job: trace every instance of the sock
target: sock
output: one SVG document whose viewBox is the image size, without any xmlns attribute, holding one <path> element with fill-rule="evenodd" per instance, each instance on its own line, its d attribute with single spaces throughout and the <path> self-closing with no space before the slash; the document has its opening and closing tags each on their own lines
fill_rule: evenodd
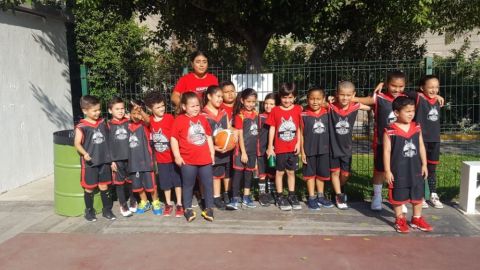
<svg viewBox="0 0 480 270">
<path fill-rule="evenodd" d="M 375 184 L 373 185 L 374 195 L 381 194 L 382 192 L 383 185 L 381 184 Z"/>
<path fill-rule="evenodd" d="M 126 207 L 126 199 L 124 185 L 117 185 L 115 186 L 118 200 L 120 205 L 124 207 L 125 205 Z"/>
<path fill-rule="evenodd" d="M 272 193 L 275 192 L 275 183 L 273 181 L 269 181 L 267 178 L 267 185 L 268 191 Z"/>
<path fill-rule="evenodd" d="M 316 196 L 309 196 L 309 200 L 315 200 L 316 198 Z"/>
<path fill-rule="evenodd" d="M 220 198 L 220 195 L 214 195 L 214 198 Z"/>
<path fill-rule="evenodd" d="M 113 204 L 108 190 L 104 190 L 106 191 L 100 191 L 101 195 L 102 202 L 103 204 L 103 208 L 106 209 L 112 209 L 112 204 Z"/>
<path fill-rule="evenodd" d="M 259 192 L 261 193 L 265 193 L 266 185 L 266 183 L 264 182 L 259 182 Z"/>
<path fill-rule="evenodd" d="M 92 193 L 89 193 L 85 191 L 84 193 L 84 197 L 85 205 L 87 209 L 93 209 L 94 197 L 93 191 Z"/>
<path fill-rule="evenodd" d="M 318 198 L 320 198 L 324 197 L 324 193 L 322 192 L 318 192 L 317 195 Z"/>
<path fill-rule="evenodd" d="M 422 216 L 413 216 L 413 218 L 420 218 Z"/>
</svg>

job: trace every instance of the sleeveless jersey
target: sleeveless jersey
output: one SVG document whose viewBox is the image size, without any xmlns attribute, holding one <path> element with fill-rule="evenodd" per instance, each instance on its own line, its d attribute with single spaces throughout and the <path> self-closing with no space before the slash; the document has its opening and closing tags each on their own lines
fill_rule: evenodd
<svg viewBox="0 0 480 270">
<path fill-rule="evenodd" d="M 83 119 L 79 123 L 76 127 L 78 129 L 83 133 L 82 145 L 92 159 L 87 162 L 81 157 L 82 164 L 85 164 L 86 167 L 90 167 L 97 166 L 107 163 L 111 163 L 111 156 L 108 141 L 108 129 L 104 119 L 100 118 L 95 123 L 91 123 Z"/>
<path fill-rule="evenodd" d="M 399 188 L 410 187 L 414 185 L 421 184 L 423 181 L 421 173 L 421 166 L 422 166 L 419 147 L 419 139 L 421 135 L 421 126 L 414 122 L 411 122 L 408 133 L 401 129 L 394 123 L 385 129 L 385 131 L 389 138 L 391 143 L 391 147 L 390 164 L 392 173 L 394 176 L 394 187 Z"/>
<path fill-rule="evenodd" d="M 130 122 L 128 127 L 129 131 L 129 145 L 128 168 L 130 173 L 135 172 L 144 172 L 153 170 L 152 151 L 149 142 L 149 133 L 147 128 L 141 120 L 140 122 L 136 123 Z"/>
<path fill-rule="evenodd" d="M 380 93 L 374 95 L 374 118 L 375 120 L 373 144 L 383 144 L 383 134 L 385 129 L 391 124 L 396 121 L 396 117 L 393 111 L 392 107 L 392 103 L 395 98 L 389 94 Z M 398 96 L 405 96 L 403 93 Z"/>
<path fill-rule="evenodd" d="M 265 155 L 268 144 L 268 137 L 270 126 L 266 124 L 266 120 L 268 119 L 268 115 L 267 113 L 263 113 L 258 115 L 258 125 L 259 131 L 257 149 L 257 156 L 261 156 Z"/>
<path fill-rule="evenodd" d="M 166 113 L 160 121 L 155 121 L 153 116 L 150 116 L 150 134 L 152 143 L 152 147 L 155 154 L 155 158 L 158 163 L 169 163 L 173 162 L 173 155 L 171 151 L 170 142 L 171 132 L 173 125 L 174 117 L 170 114 Z"/>
<path fill-rule="evenodd" d="M 431 99 L 422 93 L 418 93 L 416 97 L 416 110 L 415 121 L 421 125 L 422 131 L 422 135 L 425 142 L 440 142 L 440 105 L 436 98 Z"/>
<path fill-rule="evenodd" d="M 352 156 L 352 133 L 357 114 L 360 107 L 360 103 L 355 103 L 351 102 L 347 110 L 344 110 L 334 103 L 329 105 L 330 110 L 329 117 L 329 128 L 330 138 L 331 152 L 332 157 L 336 158 L 344 156 Z"/>
<path fill-rule="evenodd" d="M 119 121 L 114 119 L 113 119 L 108 122 L 109 132 L 109 143 L 112 159 L 114 161 L 127 160 L 128 158 L 129 145 L 128 142 L 128 126 L 129 120 L 126 117 Z"/>
<path fill-rule="evenodd" d="M 241 130 L 244 140 L 245 148 L 247 155 L 257 155 L 258 126 L 258 112 L 250 112 L 242 111 L 237 115 L 235 116 L 235 120 L 234 122 L 235 128 Z M 240 147 L 238 143 L 235 152 L 236 154 L 240 153 Z"/>
<path fill-rule="evenodd" d="M 226 111 L 224 109 L 220 108 L 216 116 L 213 112 L 212 112 L 206 107 L 205 107 L 202 114 L 206 117 L 208 123 L 212 131 L 212 137 L 215 137 L 219 131 L 223 130 L 228 128 L 228 115 Z M 215 164 L 221 164 L 228 163 L 228 162 L 230 158 L 230 153 L 228 152 L 225 153 L 215 152 Z"/>
<path fill-rule="evenodd" d="M 329 142 L 328 119 L 328 110 L 322 107 L 318 114 L 308 109 L 301 114 L 302 120 L 301 124 L 303 133 L 304 145 L 304 151 L 307 156 L 311 156 L 329 153 L 330 144 Z"/>
</svg>

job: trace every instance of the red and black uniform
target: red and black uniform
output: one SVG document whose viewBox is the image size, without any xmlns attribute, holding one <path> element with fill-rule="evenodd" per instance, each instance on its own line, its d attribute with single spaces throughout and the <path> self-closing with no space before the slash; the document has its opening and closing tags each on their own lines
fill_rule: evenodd
<svg viewBox="0 0 480 270">
<path fill-rule="evenodd" d="M 215 137 L 220 130 L 228 129 L 228 116 L 225 110 L 219 109 L 216 115 L 205 106 L 202 113 L 206 118 L 212 131 L 212 136 Z M 231 152 L 222 153 L 218 152 L 215 152 L 215 163 L 213 167 L 213 173 L 214 179 L 219 180 L 230 176 L 230 162 Z"/>
<path fill-rule="evenodd" d="M 116 185 L 122 185 L 126 182 L 131 182 L 128 178 L 128 156 L 129 148 L 128 137 L 129 139 L 128 128 L 129 121 L 126 117 L 120 120 L 112 119 L 108 122 L 109 134 L 109 145 L 111 153 L 112 161 L 116 163 L 117 171 L 113 173 L 113 183 Z"/>
<path fill-rule="evenodd" d="M 309 109 L 301 113 L 302 120 L 301 123 L 303 135 L 303 142 L 307 163 L 303 167 L 303 176 L 305 180 L 313 179 L 326 180 L 330 180 L 330 156 L 329 158 L 330 147 L 328 117 L 328 109 L 322 107 L 319 112 L 316 113 Z"/>
<path fill-rule="evenodd" d="M 330 111 L 329 118 L 329 127 L 331 151 L 331 158 L 330 163 L 331 171 L 338 171 L 340 170 L 343 175 L 349 175 L 352 155 L 352 143 L 353 129 L 357 114 L 361 104 L 352 102 L 349 105 L 347 109 L 342 109 L 338 103 L 329 104 Z"/>
<path fill-rule="evenodd" d="M 392 173 L 394 177 L 393 185 L 389 186 L 389 199 L 392 204 L 404 204 L 409 202 L 416 203 L 421 203 L 424 196 L 424 181 L 421 169 L 422 165 L 419 145 L 421 133 L 421 128 L 419 124 L 411 121 L 409 131 L 405 132 L 394 123 L 384 130 L 390 140 L 391 144 L 390 164 Z"/>
<path fill-rule="evenodd" d="M 226 103 L 222 103 L 220 107 L 222 109 L 227 113 L 228 119 L 230 122 L 230 124 L 234 124 L 232 123 L 233 119 L 233 111 L 234 107 L 232 106 L 228 106 L 224 104 Z"/>
<path fill-rule="evenodd" d="M 298 165 L 298 156 L 294 154 L 295 146 L 298 141 L 298 136 L 297 131 L 301 121 L 301 117 L 302 107 L 298 105 L 293 105 L 290 109 L 284 110 L 282 106 L 278 106 L 274 107 L 268 117 L 266 124 L 275 127 L 274 148 L 276 156 L 276 171 L 291 170 L 296 170 Z"/>
<path fill-rule="evenodd" d="M 171 130 L 172 130 L 174 119 L 172 115 L 165 113 L 161 120 L 156 121 L 154 116 L 150 116 L 150 129 L 151 139 L 158 171 L 158 181 L 161 190 L 169 190 L 175 187 L 181 187 L 181 182 L 179 168 L 173 163 L 173 156 L 170 145 Z"/>
<path fill-rule="evenodd" d="M 130 122 L 128 126 L 129 136 L 129 150 L 128 161 L 129 176 L 132 181 L 132 190 L 135 192 L 140 192 L 144 190 L 148 192 L 153 192 L 156 188 L 154 172 L 154 167 L 152 155 L 152 150 L 149 142 L 150 132 L 142 120 L 138 122 Z"/>
<path fill-rule="evenodd" d="M 374 170 L 377 172 L 384 172 L 383 157 L 383 134 L 385 129 L 391 124 L 396 121 L 396 117 L 393 111 L 392 107 L 392 103 L 395 98 L 388 93 L 381 93 L 377 94 L 374 94 L 374 117 L 375 121 L 374 128 L 373 149 L 374 155 Z M 403 93 L 398 96 L 405 96 Z"/>
<path fill-rule="evenodd" d="M 183 186 L 182 190 L 184 201 L 184 207 L 187 209 L 192 207 L 193 188 L 197 177 L 199 178 L 204 188 L 205 207 L 210 209 L 213 205 L 213 185 L 212 160 L 210 150 L 208 143 L 208 136 L 212 136 L 212 131 L 208 122 L 204 115 L 199 115 L 190 117 L 185 114 L 181 114 L 176 118 L 174 122 L 171 136 L 178 141 L 179 149 L 180 154 L 185 163 L 180 169 L 182 174 Z"/>
<path fill-rule="evenodd" d="M 209 86 L 214 85 L 218 85 L 218 80 L 216 76 L 212 74 L 207 73 L 204 78 L 199 78 L 193 73 L 188 73 L 188 74 L 180 78 L 175 86 L 173 91 L 182 94 L 189 91 L 195 92 L 202 101 L 203 99 L 203 94 Z"/>
<path fill-rule="evenodd" d="M 268 137 L 270 126 L 266 123 L 269 114 L 267 112 L 258 115 L 258 125 L 259 131 L 257 149 L 257 157 L 258 175 L 260 179 L 264 179 L 266 177 L 273 178 L 275 175 L 275 170 L 267 165 L 268 164 L 267 159 L 266 150 L 268 146 Z"/>
<path fill-rule="evenodd" d="M 248 162 L 245 164 L 241 162 L 241 152 L 239 142 L 237 144 L 234 151 L 233 160 L 233 170 L 243 170 L 254 171 L 255 169 L 257 153 L 258 127 L 258 113 L 255 111 L 250 112 L 242 110 L 239 114 L 235 116 L 234 121 L 234 127 L 242 132 L 246 153 L 248 157 Z"/>
<path fill-rule="evenodd" d="M 104 119 L 99 118 L 94 124 L 82 119 L 76 127 L 77 130 L 81 131 L 83 135 L 82 140 L 82 146 L 92 159 L 90 161 L 86 161 L 82 155 L 81 160 L 81 184 L 83 188 L 90 189 L 94 189 L 100 184 L 110 184 L 112 179 L 110 164 L 112 160 L 108 140 L 108 129 Z"/>
</svg>

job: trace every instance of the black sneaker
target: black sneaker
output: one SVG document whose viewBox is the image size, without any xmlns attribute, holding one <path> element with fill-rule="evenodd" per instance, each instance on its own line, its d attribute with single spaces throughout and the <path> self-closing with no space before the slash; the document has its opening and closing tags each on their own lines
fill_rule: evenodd
<svg viewBox="0 0 480 270">
<path fill-rule="evenodd" d="M 212 208 L 206 208 L 201 214 L 207 221 L 211 221 L 211 223 L 214 219 L 213 210 Z"/>
<path fill-rule="evenodd" d="M 347 200 L 347 196 L 345 194 L 341 193 L 336 195 L 336 204 L 339 209 L 344 210 L 348 209 L 348 206 L 346 202 Z"/>
<path fill-rule="evenodd" d="M 295 194 L 291 194 L 288 196 L 288 200 L 294 210 L 301 210 L 302 208 L 302 206 L 301 206 L 299 201 L 298 200 L 297 196 Z"/>
<path fill-rule="evenodd" d="M 96 217 L 95 213 L 95 209 L 91 208 L 89 209 L 85 209 L 85 212 L 84 217 L 87 221 L 92 222 L 97 220 Z"/>
<path fill-rule="evenodd" d="M 194 209 L 189 208 L 185 210 L 184 215 L 187 221 L 187 222 L 191 222 L 192 221 L 196 218 L 196 213 L 192 210 Z"/>
<path fill-rule="evenodd" d="M 277 202 L 278 207 L 279 205 L 280 210 L 284 211 L 288 211 L 292 210 L 292 207 L 289 202 L 285 196 L 282 195 L 278 197 Z"/>
<path fill-rule="evenodd" d="M 116 216 L 112 213 L 111 209 L 104 209 L 106 208 L 102 209 L 102 216 L 109 220 L 116 220 Z"/>
<path fill-rule="evenodd" d="M 271 206 L 270 205 L 270 199 L 268 195 L 270 194 L 266 193 L 260 193 L 259 196 L 259 201 L 260 205 L 264 206 L 265 207 Z"/>
<path fill-rule="evenodd" d="M 230 198 L 228 192 L 224 192 L 223 195 L 223 201 L 225 205 L 229 204 L 230 202 Z"/>
<path fill-rule="evenodd" d="M 276 192 L 275 192 L 266 193 L 269 195 L 269 202 L 272 204 L 276 204 L 276 199 L 277 195 L 276 197 Z"/>
<path fill-rule="evenodd" d="M 220 197 L 216 197 L 218 198 L 214 198 L 214 204 L 216 208 L 220 210 L 224 210 L 225 208 L 225 204 L 222 198 Z"/>
</svg>

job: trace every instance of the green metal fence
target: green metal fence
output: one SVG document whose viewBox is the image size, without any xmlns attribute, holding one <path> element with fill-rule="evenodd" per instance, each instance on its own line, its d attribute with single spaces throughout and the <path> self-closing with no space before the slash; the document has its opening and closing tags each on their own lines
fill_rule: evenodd
<svg viewBox="0 0 480 270">
<path fill-rule="evenodd" d="M 440 93 L 446 100 L 446 105 L 441 112 L 441 121 L 443 140 L 441 146 L 442 150 L 441 163 L 438 169 L 438 192 L 445 198 L 450 199 L 458 195 L 461 160 L 480 160 L 480 142 L 478 134 L 480 133 L 480 76 L 476 76 L 475 72 L 454 61 L 436 61 L 431 58 L 413 60 L 367 61 L 346 61 L 289 65 L 282 64 L 266 66 L 262 73 L 273 73 L 273 92 L 284 82 L 295 82 L 299 91 L 299 104 L 305 104 L 305 94 L 308 88 L 315 85 L 324 87 L 328 94 L 333 94 L 336 84 L 342 80 L 350 80 L 356 84 L 357 96 L 365 96 L 370 94 L 377 84 L 385 79 L 388 72 L 394 70 L 402 70 L 407 76 L 406 91 L 415 90 L 419 79 L 426 74 L 436 74 L 440 79 L 441 88 Z M 373 129 L 373 122 L 372 115 L 367 113 L 360 113 L 354 131 L 355 140 L 354 149 L 353 174 L 347 191 L 355 198 L 365 198 L 370 196 L 370 187 L 369 183 L 373 169 L 373 156 L 371 148 Z M 135 71 L 134 81 L 130 77 L 114 78 L 110 79 L 109 84 L 113 85 L 121 96 L 127 99 L 136 98 L 142 98 L 144 91 L 155 89 L 163 92 L 167 98 L 168 110 L 173 110 L 169 103 L 169 97 L 176 82 L 183 74 L 181 72 L 166 74 L 150 74 Z M 231 80 L 232 74 L 252 74 L 248 69 L 240 70 L 218 67 L 210 67 L 209 71 L 217 76 L 220 81 Z M 267 89 L 256 88 L 259 93 L 265 93 Z M 89 85 L 89 90 L 96 87 Z"/>
</svg>

